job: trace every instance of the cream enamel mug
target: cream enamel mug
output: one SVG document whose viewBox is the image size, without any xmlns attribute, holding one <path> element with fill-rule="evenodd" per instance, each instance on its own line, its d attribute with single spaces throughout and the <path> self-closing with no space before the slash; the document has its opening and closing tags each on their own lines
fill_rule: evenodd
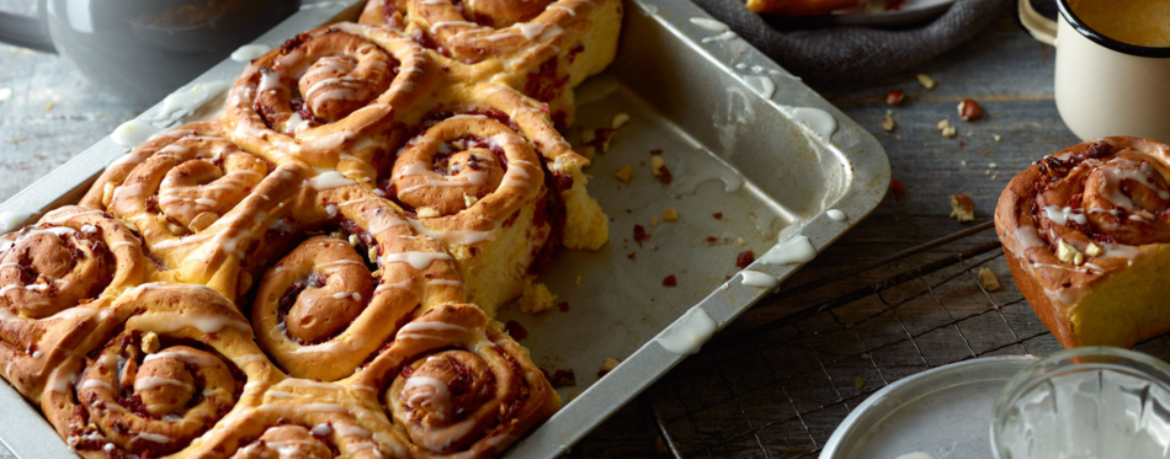
<svg viewBox="0 0 1170 459">
<path fill-rule="evenodd" d="M 1170 142 L 1170 48 L 1147 47 L 1128 44 L 1107 37 L 1089 27 L 1073 13 L 1068 0 L 1055 0 L 1060 10 L 1059 18 L 1054 22 L 1036 12 L 1029 0 L 1018 0 L 1018 12 L 1021 23 L 1036 40 L 1056 47 L 1055 95 L 1058 110 L 1063 120 L 1072 132 L 1083 140 L 1115 135 L 1127 135 L 1154 139 L 1163 142 Z"/>
</svg>

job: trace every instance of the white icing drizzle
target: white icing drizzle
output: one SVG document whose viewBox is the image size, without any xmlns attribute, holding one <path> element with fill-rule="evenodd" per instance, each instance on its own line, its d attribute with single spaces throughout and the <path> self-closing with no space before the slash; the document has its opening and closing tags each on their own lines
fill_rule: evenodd
<svg viewBox="0 0 1170 459">
<path fill-rule="evenodd" d="M 793 263 L 807 263 L 816 257 L 816 251 L 807 237 L 803 236 L 795 236 L 778 244 L 763 255 L 760 259 L 763 263 L 775 265 L 781 265 Z"/>
<path fill-rule="evenodd" d="M 713 33 L 722 33 L 728 31 L 729 27 L 725 24 L 719 21 L 709 18 L 693 17 L 688 20 L 693 24 Z"/>
<path fill-rule="evenodd" d="M 729 30 L 714 36 L 701 38 L 701 43 L 708 43 L 720 41 L 729 41 L 738 38 L 738 35 L 734 32 Z"/>
<path fill-rule="evenodd" d="M 1071 207 L 1045 206 L 1043 209 L 1048 219 L 1054 223 L 1063 226 L 1067 226 L 1067 221 L 1071 219 L 1076 223 L 1083 225 L 1087 224 L 1087 218 L 1083 212 L 1079 209 L 1072 209 Z"/>
<path fill-rule="evenodd" d="M 449 323 L 424 321 L 420 322 L 411 322 L 403 326 L 396 334 L 397 338 L 404 338 L 408 337 L 423 338 L 430 337 L 433 332 L 454 331 L 460 333 L 469 333 L 470 331 L 465 327 Z"/>
<path fill-rule="evenodd" d="M 306 181 L 307 185 L 319 191 L 345 186 L 356 185 L 356 182 L 345 177 L 338 172 L 334 171 L 328 171 Z"/>
<path fill-rule="evenodd" d="M 836 130 L 838 125 L 836 119 L 830 114 L 822 109 L 806 107 L 792 107 L 784 106 L 782 108 L 783 112 L 799 124 L 805 126 L 818 136 L 827 141 L 831 140 L 832 135 Z"/>
<path fill-rule="evenodd" d="M 247 44 L 249 45 L 244 45 L 231 53 L 230 57 L 233 61 L 245 63 L 249 62 L 254 59 L 259 58 L 273 48 L 271 46 L 264 44 Z"/>
<path fill-rule="evenodd" d="M 435 378 L 424 376 L 412 376 L 407 378 L 403 387 L 402 392 L 423 387 L 429 387 L 431 391 L 417 390 L 410 396 L 406 400 L 406 405 L 413 409 L 417 409 L 428 405 L 436 411 L 444 413 L 450 411 L 451 397 L 448 386 L 445 382 Z"/>
<path fill-rule="evenodd" d="M 741 77 L 746 85 L 761 97 L 765 99 L 771 99 L 776 90 L 776 86 L 774 82 L 770 77 L 762 75 L 749 75 Z"/>
<path fill-rule="evenodd" d="M 135 437 L 135 439 L 139 439 L 161 444 L 169 443 L 173 440 L 169 437 L 164 435 L 144 432 L 139 432 Z"/>
<path fill-rule="evenodd" d="M 0 213 L 0 234 L 8 233 L 16 230 L 34 214 L 32 212 L 4 211 Z"/>
<path fill-rule="evenodd" d="M 692 308 L 658 336 L 654 340 L 665 349 L 670 352 L 681 355 L 688 355 L 696 353 L 704 343 L 708 341 L 717 329 L 717 323 L 701 308 L 696 306 Z"/>
<path fill-rule="evenodd" d="M 769 289 L 776 287 L 779 282 L 777 278 L 769 274 L 761 272 L 749 270 L 745 270 L 740 272 L 742 279 L 741 281 L 743 285 L 753 287 Z"/>
<path fill-rule="evenodd" d="M 160 386 L 169 385 L 185 388 L 189 390 L 193 389 L 193 386 L 184 382 L 175 379 L 150 376 L 152 377 L 144 377 L 136 379 L 134 385 L 135 391 L 143 391 L 152 389 Z"/>
<path fill-rule="evenodd" d="M 383 263 L 389 263 L 402 262 L 410 264 L 415 270 L 423 270 L 430 266 L 436 260 L 451 260 L 453 259 L 449 254 L 440 252 L 404 252 L 387 254 L 382 256 Z"/>
<path fill-rule="evenodd" d="M 847 216 L 844 212 L 837 209 L 830 209 L 826 211 L 826 215 L 831 219 L 838 222 L 847 220 Z"/>
</svg>

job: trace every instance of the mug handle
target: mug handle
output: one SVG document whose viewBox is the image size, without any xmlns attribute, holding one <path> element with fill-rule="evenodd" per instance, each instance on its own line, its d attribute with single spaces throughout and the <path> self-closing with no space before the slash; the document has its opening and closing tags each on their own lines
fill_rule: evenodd
<svg viewBox="0 0 1170 459">
<path fill-rule="evenodd" d="M 6 43 L 48 53 L 57 53 L 56 49 L 53 44 L 45 23 L 41 18 L 22 16 L 9 13 L 0 12 L 0 42 Z"/>
<path fill-rule="evenodd" d="M 1038 13 L 1032 5 L 1030 0 L 1018 0 L 1018 16 L 1021 24 L 1033 38 L 1042 43 L 1056 47 L 1057 22 Z"/>
</svg>

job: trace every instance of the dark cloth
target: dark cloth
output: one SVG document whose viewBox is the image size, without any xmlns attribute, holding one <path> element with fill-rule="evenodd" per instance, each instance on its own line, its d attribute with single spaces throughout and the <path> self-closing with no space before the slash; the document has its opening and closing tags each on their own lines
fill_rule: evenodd
<svg viewBox="0 0 1170 459">
<path fill-rule="evenodd" d="M 780 31 L 770 25 L 758 14 L 746 9 L 742 0 L 692 0 L 717 19 L 725 23 L 741 37 L 766 54 L 791 73 L 814 82 L 842 82 L 865 78 L 876 78 L 911 67 L 934 57 L 968 40 L 1010 6 L 1010 0 L 958 0 L 942 15 L 928 23 L 909 28 L 897 30 L 857 27 L 825 27 L 809 30 Z"/>
</svg>

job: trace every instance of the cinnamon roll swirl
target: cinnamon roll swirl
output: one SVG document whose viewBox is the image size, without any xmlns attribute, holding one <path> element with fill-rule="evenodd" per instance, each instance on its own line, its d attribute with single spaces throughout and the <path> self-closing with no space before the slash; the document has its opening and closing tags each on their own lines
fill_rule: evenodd
<svg viewBox="0 0 1170 459">
<path fill-rule="evenodd" d="M 295 163 L 280 166 L 245 151 L 227 137 L 223 122 L 214 121 L 188 125 L 165 133 L 144 144 L 112 164 L 83 198 L 81 206 L 105 210 L 128 223 L 140 232 L 158 269 L 157 280 L 204 284 L 234 299 L 236 292 L 250 288 L 251 278 L 241 275 L 241 266 L 246 264 L 248 252 L 274 223 L 278 223 L 292 208 L 284 204 L 296 198 L 299 185 L 310 174 L 305 166 Z"/>
<path fill-rule="evenodd" d="M 1131 346 L 1139 340 L 1170 331 L 1170 291 L 1159 282 L 1149 282 L 1149 273 L 1160 273 L 1170 268 L 1170 147 L 1151 140 L 1128 137 L 1108 137 L 1066 148 L 1035 163 L 1013 179 L 999 199 L 994 220 L 1015 280 L 1037 314 L 1066 348 L 1088 345 Z"/>
<path fill-rule="evenodd" d="M 52 370 L 90 339 L 90 335 L 106 327 L 110 303 L 122 292 L 143 282 L 149 270 L 140 239 L 122 223 L 100 211 L 74 206 L 67 206 L 48 213 L 36 224 L 0 238 L 0 374 L 25 396 L 37 401 Z"/>
<path fill-rule="evenodd" d="M 608 240 L 607 218 L 585 189 L 587 179 L 582 169 L 589 161 L 575 153 L 553 126 L 541 105 L 505 86 L 479 85 L 471 87 L 453 86 L 437 94 L 430 111 L 423 115 L 417 134 L 398 153 L 392 166 L 379 175 L 378 189 L 411 212 L 411 222 L 420 232 L 441 240 L 458 260 L 462 276 L 468 284 L 468 300 L 494 316 L 497 307 L 520 295 L 525 281 L 546 270 L 554 248 L 560 244 L 572 249 L 597 249 Z"/>
<path fill-rule="evenodd" d="M 306 162 L 310 167 L 335 169 L 343 175 L 368 187 L 373 187 L 373 162 L 403 140 L 394 138 L 395 115 L 425 98 L 442 78 L 439 66 L 417 45 L 386 30 L 349 23 L 340 23 L 303 33 L 254 61 L 238 79 L 229 96 L 225 114 L 233 127 L 232 138 L 241 145 L 279 164 L 294 159 Z"/>
<path fill-rule="evenodd" d="M 460 301 L 464 298 L 463 287 L 455 261 L 440 243 L 429 237 L 416 235 L 399 209 L 357 183 L 332 172 L 306 181 L 311 197 L 307 200 L 320 210 L 321 220 L 300 220 L 292 223 L 301 234 L 324 233 L 306 238 L 263 274 L 253 307 L 253 321 L 260 343 L 285 370 L 297 377 L 333 381 L 350 375 L 392 337 L 397 325 L 409 320 L 417 309 L 426 310 L 441 304 Z"/>
<path fill-rule="evenodd" d="M 539 369 L 534 366 L 523 349 L 476 307 L 469 305 L 445 305 L 424 314 L 400 329 L 391 347 L 379 356 L 354 379 L 353 386 L 359 399 L 358 417 L 369 430 L 387 433 L 384 443 L 397 456 L 404 456 L 399 451 L 408 450 L 414 456 L 465 455 L 469 457 L 491 457 L 505 450 L 522 433 L 551 416 L 560 407 L 560 400 Z"/>
<path fill-rule="evenodd" d="M 192 284 L 144 284 L 124 294 L 112 307 L 123 324 L 118 331 L 87 352 L 78 352 L 54 371 L 42 397 L 41 408 L 62 437 L 84 457 L 153 457 L 177 452 L 190 446 L 231 410 L 259 403 L 259 394 L 248 385 L 274 379 L 279 375 L 252 341 L 251 328 L 229 299 L 208 288 Z"/>
<path fill-rule="evenodd" d="M 370 0 L 361 16 L 360 23 L 378 25 L 400 32 L 440 55 L 482 68 L 474 74 L 489 75 L 492 82 L 509 85 L 540 101 L 551 104 L 551 118 L 561 127 L 571 125 L 574 111 L 572 90 L 586 78 L 603 70 L 615 57 L 623 11 L 620 0 L 537 0 L 520 2 L 500 0 Z"/>
</svg>

